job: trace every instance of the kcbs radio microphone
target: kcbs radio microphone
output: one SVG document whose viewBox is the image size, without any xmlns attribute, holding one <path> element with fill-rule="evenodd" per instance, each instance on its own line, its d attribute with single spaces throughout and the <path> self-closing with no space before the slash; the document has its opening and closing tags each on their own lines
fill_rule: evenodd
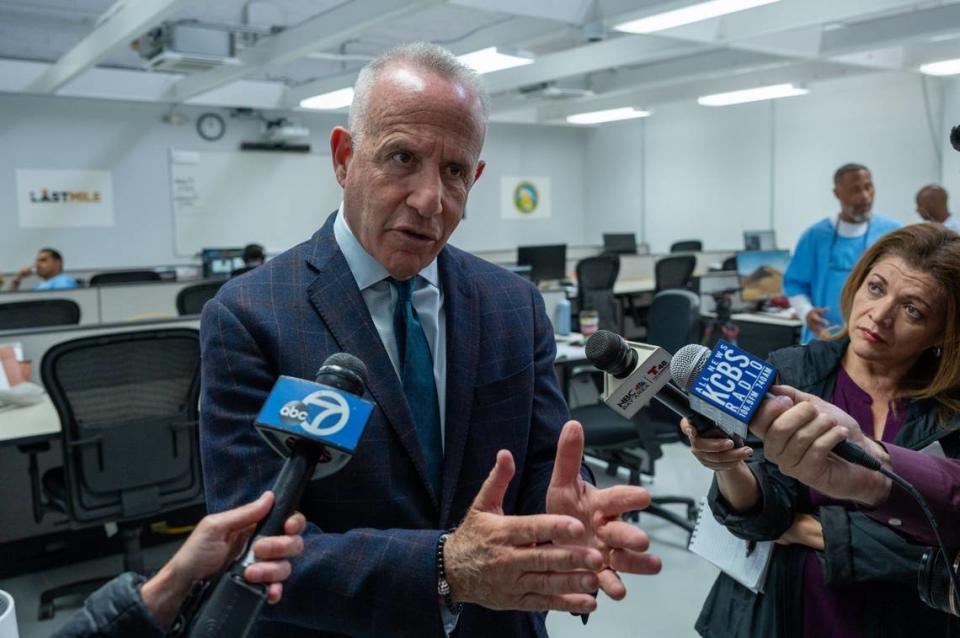
<svg viewBox="0 0 960 638">
<path fill-rule="evenodd" d="M 778 372 L 765 361 L 723 340 L 719 340 L 712 351 L 704 346 L 697 344 L 690 344 L 678 350 L 671 362 L 671 375 L 675 383 L 683 390 L 689 392 L 689 405 L 695 411 L 711 420 L 731 436 L 746 437 L 749 424 L 762 400 L 776 398 L 768 392 Z M 855 444 L 843 440 L 832 451 L 845 460 L 876 471 L 882 467 L 879 461 Z"/>
<path fill-rule="evenodd" d="M 275 495 L 274 507 L 249 541 L 245 556 L 234 563 L 219 579 L 196 615 L 187 634 L 193 638 L 213 638 L 242 637 L 248 634 L 266 599 L 266 586 L 246 582 L 243 577 L 244 569 L 254 562 L 252 546 L 256 537 L 282 535 L 285 520 L 294 512 L 309 481 L 330 475 L 341 469 L 352 457 L 373 408 L 371 404 L 361 398 L 366 378 L 366 366 L 353 355 L 340 353 L 329 356 L 317 372 L 316 383 L 283 375 L 277 380 L 254 424 L 261 435 L 286 460 L 272 488 Z"/>
<path fill-rule="evenodd" d="M 740 435 L 729 433 L 691 409 L 688 396 L 670 382 L 671 355 L 665 350 L 657 346 L 627 341 L 613 332 L 601 330 L 593 334 L 586 342 L 586 356 L 594 366 L 605 372 L 602 398 L 608 407 L 628 420 L 654 400 L 688 421 L 697 429 L 700 436 L 711 438 L 732 437 L 737 446 L 743 445 Z"/>
</svg>

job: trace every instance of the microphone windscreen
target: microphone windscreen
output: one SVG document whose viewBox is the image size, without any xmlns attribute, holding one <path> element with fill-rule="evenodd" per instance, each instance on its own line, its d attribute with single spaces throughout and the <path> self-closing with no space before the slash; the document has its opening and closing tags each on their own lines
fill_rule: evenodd
<svg viewBox="0 0 960 638">
<path fill-rule="evenodd" d="M 689 344 L 681 348 L 674 354 L 670 364 L 671 375 L 675 383 L 684 391 L 689 391 L 691 387 L 709 360 L 711 349 L 699 344 Z"/>
<path fill-rule="evenodd" d="M 622 356 L 622 352 L 627 346 L 621 336 L 606 330 L 599 330 L 589 337 L 585 346 L 585 353 L 588 360 L 600 370 L 606 370 Z"/>
</svg>

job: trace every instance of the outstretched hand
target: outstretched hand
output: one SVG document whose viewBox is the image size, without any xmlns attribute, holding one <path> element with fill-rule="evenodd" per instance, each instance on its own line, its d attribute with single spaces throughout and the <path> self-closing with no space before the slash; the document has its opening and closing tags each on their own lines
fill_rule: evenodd
<svg viewBox="0 0 960 638">
<path fill-rule="evenodd" d="M 649 547 L 649 538 L 642 530 L 619 519 L 625 513 L 642 509 L 650 505 L 650 497 L 646 489 L 636 486 L 620 485 L 604 489 L 599 489 L 583 480 L 580 473 L 584 447 L 584 436 L 581 424 L 570 420 L 564 426 L 558 443 L 555 464 L 546 499 L 546 511 L 550 514 L 566 515 L 581 522 L 585 530 L 584 535 L 566 544 L 575 543 L 598 550 L 603 557 L 603 566 L 598 575 L 600 588 L 613 599 L 620 600 L 625 596 L 626 590 L 617 573 L 656 574 L 662 569 L 660 559 L 645 552 Z"/>
<path fill-rule="evenodd" d="M 495 465 L 482 486 L 461 525 L 447 539 L 444 549 L 444 563 L 452 598 L 458 602 L 472 602 L 489 608 L 538 611 L 557 610 L 585 613 L 594 610 L 597 602 L 590 593 L 598 589 L 597 573 L 604 563 L 599 551 L 582 543 L 586 531 L 583 524 L 574 517 L 548 514 L 521 516 L 504 515 L 503 499 L 515 471 L 513 457 L 507 450 L 499 450 Z"/>
</svg>

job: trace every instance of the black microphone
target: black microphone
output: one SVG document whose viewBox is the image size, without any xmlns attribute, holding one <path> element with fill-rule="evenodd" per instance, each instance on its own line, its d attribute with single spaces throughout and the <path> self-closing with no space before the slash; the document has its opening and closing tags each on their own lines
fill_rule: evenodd
<svg viewBox="0 0 960 638">
<path fill-rule="evenodd" d="M 660 347 L 628 342 L 615 333 L 600 329 L 587 340 L 585 350 L 588 360 L 596 367 L 611 377 L 606 379 L 605 401 L 610 408 L 625 418 L 631 418 L 635 413 L 649 404 L 650 400 L 655 400 L 682 418 L 686 418 L 697 430 L 699 436 L 710 438 L 731 438 L 737 447 L 743 446 L 743 438 L 738 432 L 726 432 L 716 424 L 692 409 L 688 395 L 668 380 L 666 370 L 671 360 L 670 355 Z"/>
<path fill-rule="evenodd" d="M 242 638 L 249 633 L 267 597 L 265 585 L 246 582 L 242 574 L 254 560 L 252 545 L 257 537 L 282 535 L 285 521 L 295 510 L 309 481 L 339 471 L 351 458 L 372 410 L 372 405 L 361 399 L 366 378 L 366 367 L 359 359 L 345 352 L 329 356 L 318 370 L 315 383 L 282 375 L 275 384 L 256 421 L 257 430 L 277 452 L 287 458 L 272 488 L 275 495 L 274 507 L 249 540 L 245 555 L 233 563 L 212 588 L 206 600 L 201 602 L 187 634 L 192 638 Z"/>
<path fill-rule="evenodd" d="M 707 347 L 697 344 L 690 344 L 679 349 L 671 361 L 671 377 L 683 392 L 692 392 L 704 369 L 716 358 L 714 353 Z M 848 441 L 842 441 L 831 450 L 840 458 L 878 472 L 882 467 L 880 462 L 874 457 L 855 444 Z M 724 429 L 725 421 L 730 421 L 730 427 L 746 425 L 750 422 L 734 415 L 727 411 L 723 413 L 711 408 L 710 415 L 719 419 L 719 426 Z M 725 359 L 729 361 L 752 359 L 757 360 L 753 356 L 725 342 L 721 342 L 726 355 Z M 775 399 L 775 395 L 765 391 L 762 398 L 770 400 Z M 771 379 L 775 376 L 776 370 L 764 362 L 765 366 L 772 372 Z M 696 409 L 699 405 L 693 402 L 692 408 Z M 715 402 L 713 406 L 720 407 Z"/>
</svg>

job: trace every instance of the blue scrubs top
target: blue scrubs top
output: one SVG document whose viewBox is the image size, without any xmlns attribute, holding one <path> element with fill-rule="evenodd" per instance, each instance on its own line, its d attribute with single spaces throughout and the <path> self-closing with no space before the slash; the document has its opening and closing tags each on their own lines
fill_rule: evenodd
<svg viewBox="0 0 960 638">
<path fill-rule="evenodd" d="M 842 326 L 844 322 L 840 307 L 840 297 L 843 286 L 853 267 L 869 246 L 886 233 L 901 227 L 901 223 L 896 220 L 875 216 L 870 221 L 866 234 L 858 237 L 840 237 L 836 231 L 836 221 L 826 217 L 803 233 L 800 239 L 784 276 L 784 291 L 787 296 L 805 294 L 815 307 L 827 307 L 824 317 L 833 325 Z M 814 336 L 804 325 L 802 343 L 807 344 Z"/>
<path fill-rule="evenodd" d="M 52 278 L 38 284 L 32 289 L 36 291 L 60 289 L 70 289 L 79 287 L 77 281 L 70 277 L 62 273 Z"/>
</svg>

